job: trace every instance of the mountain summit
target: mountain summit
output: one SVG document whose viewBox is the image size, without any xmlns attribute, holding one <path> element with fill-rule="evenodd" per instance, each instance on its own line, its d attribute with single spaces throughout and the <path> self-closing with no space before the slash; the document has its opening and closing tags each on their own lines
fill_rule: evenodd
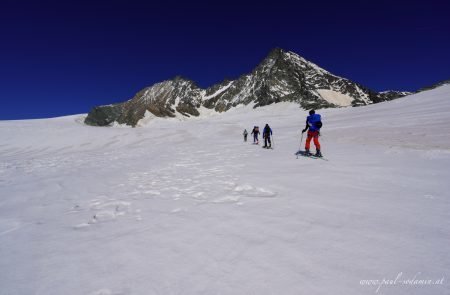
<svg viewBox="0 0 450 295">
<path fill-rule="evenodd" d="M 85 119 L 85 124 L 97 126 L 107 126 L 115 122 L 135 126 L 145 115 L 147 111 L 158 117 L 174 117 L 178 114 L 185 116 L 199 116 L 199 109 L 202 107 L 220 112 L 224 112 L 236 106 L 253 104 L 257 107 L 285 101 L 298 103 L 303 109 L 354 106 L 360 106 L 393 99 L 407 95 L 408 92 L 389 91 L 385 92 L 375 92 L 359 84 L 333 74 L 308 61 L 295 53 L 276 48 L 250 73 L 242 76 L 235 80 L 223 82 L 202 90 L 192 81 L 179 77 L 155 84 L 140 91 L 131 99 L 123 103 L 94 107 Z"/>
</svg>

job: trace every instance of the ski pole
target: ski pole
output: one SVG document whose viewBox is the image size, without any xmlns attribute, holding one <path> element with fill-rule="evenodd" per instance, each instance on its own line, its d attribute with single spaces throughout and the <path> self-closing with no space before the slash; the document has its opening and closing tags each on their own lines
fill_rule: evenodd
<svg viewBox="0 0 450 295">
<path fill-rule="evenodd" d="M 303 135 L 304 134 L 302 131 L 300 143 L 299 150 L 301 150 L 302 143 Z"/>
<path fill-rule="evenodd" d="M 298 156 L 301 150 L 302 141 L 303 137 L 303 133 L 302 131 L 301 137 L 299 149 L 296 154 L 298 160 Z"/>
</svg>

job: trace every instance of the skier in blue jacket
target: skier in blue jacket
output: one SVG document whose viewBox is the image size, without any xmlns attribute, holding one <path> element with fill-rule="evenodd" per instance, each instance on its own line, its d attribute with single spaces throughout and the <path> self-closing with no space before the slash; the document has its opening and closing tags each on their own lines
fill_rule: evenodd
<svg viewBox="0 0 450 295">
<path fill-rule="evenodd" d="M 315 114 L 314 110 L 309 111 L 309 115 L 306 120 L 306 126 L 302 131 L 302 133 L 306 132 L 309 128 L 305 145 L 305 150 L 306 154 L 310 154 L 310 143 L 313 138 L 314 140 L 314 144 L 316 148 L 316 152 L 315 156 L 318 157 L 322 157 L 320 142 L 319 144 L 320 129 L 322 126 L 321 118 L 320 114 Z"/>
<path fill-rule="evenodd" d="M 272 131 L 269 125 L 267 124 L 266 124 L 263 130 L 263 134 L 264 142 L 265 143 L 263 147 L 266 148 L 270 148 L 271 146 L 271 139 Z M 269 145 L 266 144 L 269 143 Z"/>
</svg>

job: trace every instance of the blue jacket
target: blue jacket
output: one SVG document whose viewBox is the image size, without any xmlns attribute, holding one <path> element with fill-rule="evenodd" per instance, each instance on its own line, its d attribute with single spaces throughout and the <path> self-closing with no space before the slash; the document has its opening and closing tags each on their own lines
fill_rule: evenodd
<svg viewBox="0 0 450 295">
<path fill-rule="evenodd" d="M 309 127 L 309 130 L 312 131 L 318 131 L 321 129 L 315 124 L 321 121 L 321 117 L 320 114 L 314 114 L 307 117 L 306 123 Z"/>
<path fill-rule="evenodd" d="M 265 136 L 266 135 L 272 135 L 272 131 L 270 127 L 266 126 L 263 131 L 263 135 Z"/>
</svg>

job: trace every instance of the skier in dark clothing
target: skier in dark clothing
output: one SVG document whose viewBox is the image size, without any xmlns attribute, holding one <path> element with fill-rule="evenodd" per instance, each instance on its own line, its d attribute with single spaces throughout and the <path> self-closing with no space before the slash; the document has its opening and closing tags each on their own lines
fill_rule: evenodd
<svg viewBox="0 0 450 295">
<path fill-rule="evenodd" d="M 306 132 L 309 128 L 305 145 L 305 153 L 310 155 L 310 143 L 313 138 L 314 140 L 314 144 L 316 148 L 316 152 L 315 156 L 318 157 L 322 157 L 320 142 L 319 144 L 320 129 L 322 126 L 321 118 L 320 114 L 315 114 L 314 110 L 309 111 L 309 115 L 306 120 L 306 126 L 302 131 L 302 133 Z"/>
<path fill-rule="evenodd" d="M 263 147 L 266 148 L 271 148 L 271 139 L 272 131 L 268 124 L 266 124 L 263 131 L 264 145 Z M 266 144 L 269 143 L 269 145 Z"/>
<path fill-rule="evenodd" d="M 248 133 L 246 129 L 245 129 L 243 133 L 244 138 L 244 142 L 248 141 L 247 140 Z"/>
<path fill-rule="evenodd" d="M 258 137 L 259 133 L 260 135 L 259 128 L 258 126 L 254 126 L 254 127 L 251 133 L 253 136 L 254 140 L 254 144 L 258 144 L 259 142 Z"/>
</svg>

